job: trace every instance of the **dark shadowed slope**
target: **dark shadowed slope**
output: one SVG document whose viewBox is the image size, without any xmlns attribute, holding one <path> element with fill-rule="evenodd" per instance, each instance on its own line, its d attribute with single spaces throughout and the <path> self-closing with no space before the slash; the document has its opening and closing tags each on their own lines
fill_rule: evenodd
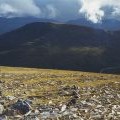
<svg viewBox="0 0 120 120">
<path fill-rule="evenodd" d="M 115 32 L 107 32 L 100 30 L 98 30 L 87 27 L 71 25 L 59 24 L 47 23 L 38 22 L 26 25 L 25 26 L 1 36 L 0 37 L 0 61 L 1 65 L 19 66 L 36 67 L 46 68 L 67 69 L 79 70 L 88 71 L 94 71 L 98 72 L 102 69 L 106 67 L 117 66 L 120 64 L 120 55 L 119 50 L 120 40 L 120 36 L 119 31 Z"/>
</svg>

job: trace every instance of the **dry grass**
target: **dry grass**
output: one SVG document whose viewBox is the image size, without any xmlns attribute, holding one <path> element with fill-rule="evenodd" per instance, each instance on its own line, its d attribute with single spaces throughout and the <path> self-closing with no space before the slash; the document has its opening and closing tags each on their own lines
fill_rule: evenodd
<svg viewBox="0 0 120 120">
<path fill-rule="evenodd" d="M 2 66 L 0 67 L 1 71 L 0 76 L 1 80 L 3 83 L 1 89 L 2 87 L 3 95 L 6 96 L 11 95 L 13 96 L 26 98 L 27 97 L 31 97 L 37 98 L 33 101 L 35 101 L 35 104 L 47 103 L 51 100 L 55 103 L 65 102 L 69 97 L 62 97 L 58 96 L 58 92 L 61 86 L 70 85 L 68 86 L 76 85 L 80 87 L 86 87 L 90 86 L 95 87 L 111 83 L 111 84 L 115 82 L 120 82 L 120 77 L 119 75 L 103 74 L 91 73 L 75 71 L 56 70 L 44 69 L 34 69 L 26 68 L 8 67 L 4 67 Z"/>
</svg>

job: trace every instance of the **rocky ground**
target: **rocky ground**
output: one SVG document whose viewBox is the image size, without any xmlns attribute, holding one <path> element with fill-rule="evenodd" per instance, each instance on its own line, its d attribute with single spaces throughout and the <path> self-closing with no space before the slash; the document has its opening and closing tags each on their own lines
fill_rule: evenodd
<svg viewBox="0 0 120 120">
<path fill-rule="evenodd" d="M 78 72 L 67 71 L 49 70 L 27 69 L 23 68 L 13 68 L 1 67 L 0 82 L 0 120 L 120 120 L 120 75 L 110 75 L 90 73 Z"/>
</svg>

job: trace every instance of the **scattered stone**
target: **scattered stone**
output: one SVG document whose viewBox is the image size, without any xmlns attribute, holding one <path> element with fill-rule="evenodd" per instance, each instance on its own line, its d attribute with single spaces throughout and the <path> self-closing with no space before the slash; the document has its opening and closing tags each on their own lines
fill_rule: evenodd
<svg viewBox="0 0 120 120">
<path fill-rule="evenodd" d="M 29 103 L 20 99 L 16 102 L 16 103 L 11 106 L 11 108 L 18 111 L 22 114 L 25 114 L 29 112 L 31 108 L 31 107 Z"/>
<path fill-rule="evenodd" d="M 7 99 L 11 101 L 17 98 L 13 96 L 6 96 L 6 100 Z"/>
<path fill-rule="evenodd" d="M 61 112 L 64 112 L 66 110 L 67 106 L 65 105 L 63 105 L 61 109 Z"/>
<path fill-rule="evenodd" d="M 0 105 L 0 115 L 2 115 L 4 110 L 4 107 L 1 103 Z"/>
<path fill-rule="evenodd" d="M 21 115 L 17 115 L 13 117 L 16 119 L 21 119 L 23 117 Z"/>
<path fill-rule="evenodd" d="M 120 87 L 119 89 L 120 84 L 118 81 L 117 83 L 107 84 L 101 86 L 95 87 L 82 87 L 80 88 L 75 85 L 71 86 L 65 86 L 63 85 L 58 88 L 59 92 L 54 93 L 60 97 L 65 98 L 66 101 L 63 102 L 63 104 L 60 100 L 58 103 L 54 103 L 54 99 L 51 99 L 51 96 L 53 93 L 47 94 L 49 93 L 45 93 L 42 97 L 49 101 L 45 104 L 35 104 L 36 99 L 39 100 L 41 99 L 41 96 L 36 96 L 38 97 L 33 96 L 29 97 L 24 97 L 28 99 L 25 100 L 21 99 L 19 99 L 19 95 L 17 96 L 18 93 L 21 94 L 21 91 L 16 90 L 14 95 L 12 96 L 0 96 L 0 120 L 18 120 L 16 119 L 23 120 L 73 120 L 120 120 Z M 34 86 L 25 85 L 21 84 L 21 87 L 26 87 L 26 91 L 24 92 L 28 93 L 27 89 L 32 90 Z M 11 90 L 12 92 L 12 85 L 10 82 L 8 85 L 4 86 L 4 90 Z M 50 84 L 50 85 L 54 85 L 55 82 L 50 81 L 46 82 Z M 18 85 L 18 81 L 16 81 L 12 84 L 14 84 Z M 5 77 L 10 77 L 9 74 Z M 40 86 L 42 83 L 38 85 Z M 24 93 L 23 91 L 23 95 L 25 95 Z M 46 85 L 46 83 L 43 84 Z M 83 82 L 85 81 L 84 79 Z"/>
<path fill-rule="evenodd" d="M 0 104 L 4 105 L 5 104 L 5 100 L 0 100 Z"/>
</svg>

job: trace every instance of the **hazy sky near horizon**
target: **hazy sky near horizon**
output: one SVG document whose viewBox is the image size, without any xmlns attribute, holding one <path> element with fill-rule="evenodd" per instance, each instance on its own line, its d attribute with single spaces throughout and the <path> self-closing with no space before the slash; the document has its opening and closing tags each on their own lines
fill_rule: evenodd
<svg viewBox="0 0 120 120">
<path fill-rule="evenodd" d="M 0 0 L 0 17 L 9 17 L 7 18 L 14 17 L 18 17 L 31 16 L 43 18 L 51 18 L 61 20 L 69 20 L 78 18 L 83 17 L 90 21 L 94 22 L 92 23 L 97 23 L 102 21 L 102 19 L 107 18 L 120 19 L 120 0 Z"/>
</svg>

